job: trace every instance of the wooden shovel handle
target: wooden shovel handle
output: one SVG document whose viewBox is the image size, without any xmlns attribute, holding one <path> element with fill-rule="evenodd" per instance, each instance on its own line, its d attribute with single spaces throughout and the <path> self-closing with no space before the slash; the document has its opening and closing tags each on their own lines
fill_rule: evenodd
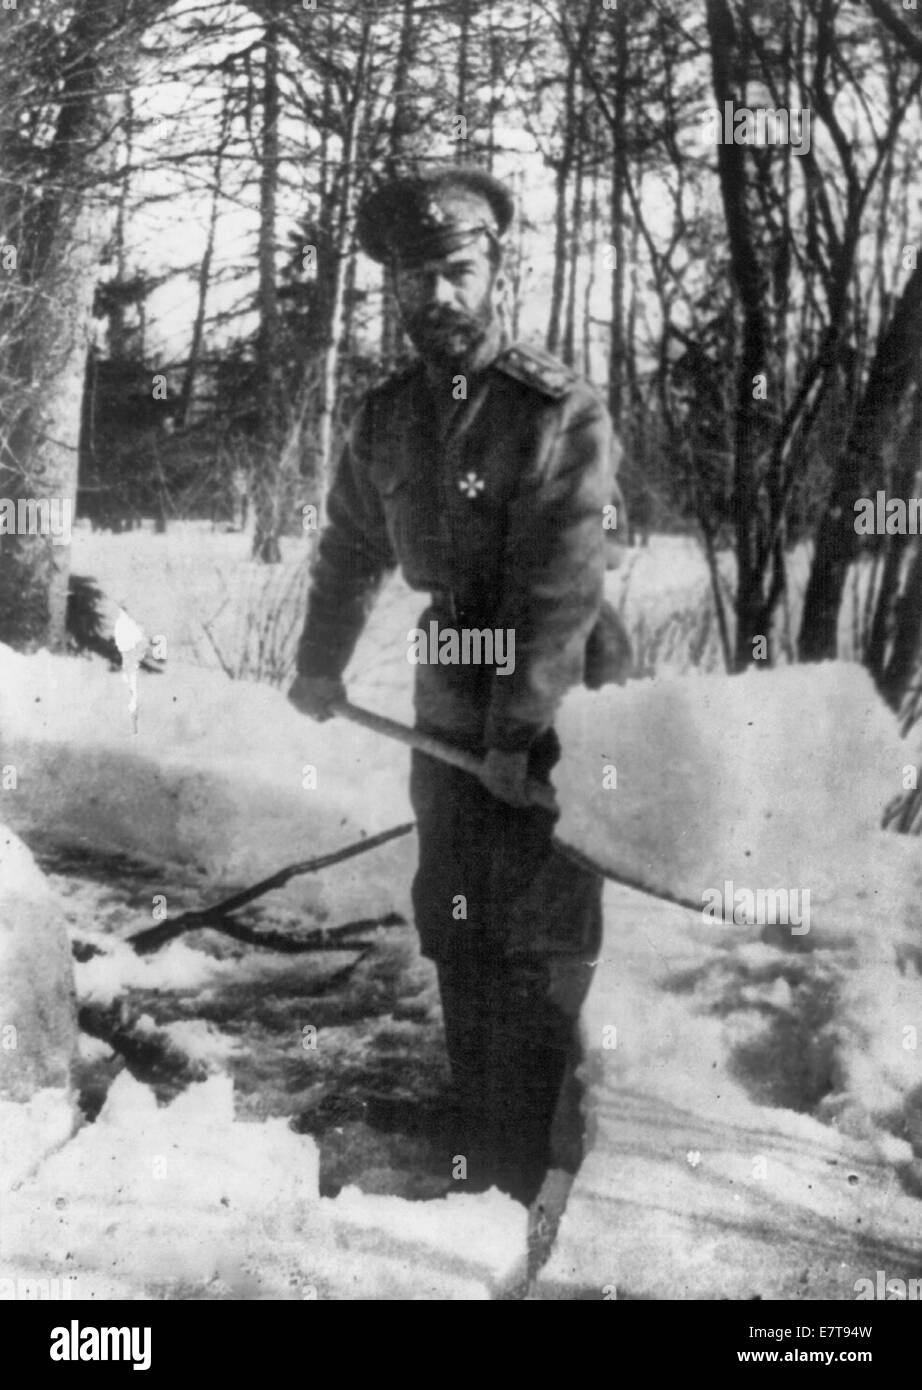
<svg viewBox="0 0 922 1390">
<path fill-rule="evenodd" d="M 481 759 L 469 751 L 452 745 L 434 736 L 353 704 L 346 700 L 336 700 L 329 705 L 331 711 L 359 725 L 479 777 L 483 765 Z M 559 810 L 552 788 L 547 784 L 531 779 L 527 785 L 532 804 L 554 813 Z"/>
<path fill-rule="evenodd" d="M 330 710 L 367 728 L 478 776 L 481 768 L 481 760 L 474 754 L 446 743 L 435 737 L 354 705 L 346 700 L 331 703 Z M 700 913 L 700 904 L 651 885 L 631 873 L 621 873 L 609 865 L 603 865 L 584 852 L 554 836 L 551 843 L 555 849 L 584 869 L 608 878 L 645 895 Z M 534 803 L 555 814 L 559 811 L 552 788 L 547 784 L 531 780 L 528 787 Z"/>
</svg>

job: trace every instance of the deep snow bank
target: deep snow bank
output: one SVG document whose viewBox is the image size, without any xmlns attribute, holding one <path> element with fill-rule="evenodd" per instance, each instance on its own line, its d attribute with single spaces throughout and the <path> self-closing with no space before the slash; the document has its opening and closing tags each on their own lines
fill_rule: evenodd
<svg viewBox="0 0 922 1390">
<path fill-rule="evenodd" d="M 481 1195 L 451 1194 L 440 1200 L 416 1203 L 344 1189 L 334 1200 L 318 1197 L 318 1154 L 313 1139 L 293 1133 L 282 1118 L 251 1124 L 235 1120 L 231 1079 L 217 1076 L 190 1088 L 169 1106 L 159 1108 L 152 1092 L 123 1072 L 113 1084 L 101 1116 L 45 1162 L 36 1176 L 11 1193 L 5 1204 L 0 1261 L 6 1278 L 35 1274 L 71 1281 L 70 1297 L 171 1297 L 387 1299 L 489 1299 L 522 1276 L 525 1265 L 527 1212 L 496 1190 Z"/>
<path fill-rule="evenodd" d="M 29 851 L 12 832 L 0 823 L 0 1097 L 17 1101 L 28 1101 L 37 1091 L 48 1087 L 66 1089 L 70 1082 L 70 1064 L 75 1054 L 77 1033 L 74 999 L 74 983 L 69 942 L 58 905 Z"/>
<path fill-rule="evenodd" d="M 662 678 L 596 692 L 572 691 L 557 721 L 564 753 L 554 778 L 563 813 L 557 834 L 612 869 L 694 902 L 729 881 L 743 888 L 809 888 L 814 901 L 874 885 L 873 857 L 893 842 L 878 832 L 883 807 L 901 789 L 903 766 L 913 759 L 864 669 L 843 662 L 738 675 Z M 319 726 L 294 712 L 280 692 L 178 664 L 167 675 L 143 680 L 139 733 L 130 732 L 124 680 L 94 663 L 38 655 L 29 659 L 0 646 L 0 722 L 3 762 L 16 765 L 19 789 L 2 794 L 10 821 L 101 848 L 126 850 L 162 864 L 194 864 L 212 878 L 240 881 L 412 818 L 407 795 L 405 749 L 338 719 Z M 414 850 L 406 840 L 396 852 L 410 870 Z M 363 862 L 336 874 L 362 877 Z"/>
<path fill-rule="evenodd" d="M 581 755 L 563 760 L 555 780 L 564 811 L 559 833 L 611 867 L 701 907 L 665 918 L 657 902 L 608 886 L 603 949 L 583 1015 L 590 1142 L 539 1287 L 543 1296 L 615 1296 L 851 1299 L 861 1279 L 915 1273 L 909 1253 L 922 1238 L 922 1068 L 922 951 L 919 940 L 922 857 L 918 840 L 881 832 L 880 815 L 916 758 L 860 668 L 831 664 L 748 675 L 649 682 L 569 699 L 560 724 L 563 742 Z M 729 880 L 735 888 L 811 891 L 807 931 L 735 915 L 731 897 L 724 920 L 705 920 L 702 908 Z M 617 768 L 617 787 L 602 784 L 606 766 Z"/>
<path fill-rule="evenodd" d="M 76 1112 L 71 1086 L 71 1068 L 78 1041 L 71 953 L 59 903 L 25 845 L 0 823 L 0 1192 L 26 1175 L 45 1154 L 68 1138 L 75 1124 Z"/>
<path fill-rule="evenodd" d="M 564 812 L 558 832 L 613 868 L 702 907 L 687 922 L 725 956 L 722 977 L 709 981 L 711 999 L 732 1000 L 744 977 L 754 999 L 760 990 L 737 951 L 753 949 L 760 938 L 810 954 L 797 989 L 774 977 L 768 945 L 765 968 L 777 995 L 758 1000 L 767 1008 L 810 1017 L 810 1046 L 829 1080 L 803 1107 L 837 1119 L 857 1135 L 881 1131 L 912 1140 L 922 1158 L 922 1075 L 919 1068 L 922 1002 L 918 919 L 922 890 L 922 854 L 918 840 L 879 830 L 883 808 L 903 785 L 903 768 L 918 761 L 913 745 L 899 738 L 894 718 L 878 698 L 866 671 L 851 664 L 832 663 L 739 676 L 641 682 L 621 690 L 573 694 L 560 719 L 563 742 L 581 755 L 562 760 L 556 779 Z M 799 927 L 748 918 L 728 897 L 729 890 L 772 891 L 809 893 L 809 918 Z M 724 900 L 724 920 L 701 921 L 715 890 Z M 617 788 L 603 789 L 604 767 L 617 767 Z M 606 960 L 620 951 L 615 938 L 606 942 Z"/>
<path fill-rule="evenodd" d="M 887 895 L 888 883 L 877 856 L 890 855 L 895 838 L 879 831 L 884 806 L 903 788 L 903 766 L 916 761 L 864 669 L 844 662 L 739 675 L 654 679 L 596 693 L 576 690 L 565 702 L 558 725 L 566 755 L 553 776 L 563 813 L 557 834 L 618 873 L 699 905 L 705 893 L 731 882 L 735 889 L 809 889 L 814 906 L 858 893 Z M 905 868 L 896 889 L 907 887 Z M 899 893 L 887 905 L 899 908 Z"/>
<path fill-rule="evenodd" d="M 288 863 L 323 853 L 412 818 L 406 794 L 406 754 L 394 745 L 382 755 L 382 741 L 340 720 L 318 726 L 297 713 L 279 691 L 175 663 L 164 676 L 142 677 L 139 731 L 132 734 L 127 710 L 128 690 L 121 676 L 91 661 L 37 655 L 28 658 L 0 645 L 0 762 L 16 768 L 17 788 L 1 793 L 3 811 L 14 828 L 105 852 L 120 850 L 165 867 L 180 865 L 200 870 L 209 880 L 243 884 Z M 323 918 L 334 911 L 357 916 L 406 906 L 383 893 L 368 903 L 366 861 L 360 858 L 338 867 L 321 889 L 313 879 L 301 880 L 285 892 Z M 412 836 L 373 853 L 375 865 L 401 863 L 410 874 L 416 847 Z M 382 886 L 400 874 L 375 873 Z"/>
</svg>

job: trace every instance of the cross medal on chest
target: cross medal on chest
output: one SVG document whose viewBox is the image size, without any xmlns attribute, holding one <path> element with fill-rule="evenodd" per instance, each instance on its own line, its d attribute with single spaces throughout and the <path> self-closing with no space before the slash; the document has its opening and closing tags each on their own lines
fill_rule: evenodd
<svg viewBox="0 0 922 1390">
<path fill-rule="evenodd" d="M 478 476 L 474 471 L 470 471 L 463 477 L 458 479 L 458 486 L 466 498 L 473 500 L 484 490 L 485 485 L 483 479 Z"/>
</svg>

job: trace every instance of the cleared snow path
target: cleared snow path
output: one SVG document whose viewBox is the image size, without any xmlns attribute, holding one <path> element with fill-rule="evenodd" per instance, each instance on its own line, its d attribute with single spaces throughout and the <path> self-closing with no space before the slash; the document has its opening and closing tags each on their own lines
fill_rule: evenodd
<svg viewBox="0 0 922 1390">
<path fill-rule="evenodd" d="M 592 1124 L 587 1154 L 573 1185 L 550 1260 L 541 1273 L 534 1296 L 545 1298 L 854 1299 L 856 1281 L 883 1269 L 889 1278 L 922 1275 L 922 1204 L 914 1197 L 909 1147 L 878 1132 L 861 1141 L 808 1114 L 835 1083 L 835 1058 L 821 1036 L 824 998 L 819 959 L 762 944 L 752 931 L 744 944 L 718 944 L 696 917 L 610 885 L 606 897 L 607 943 L 585 1013 Z M 606 1029 L 617 1027 L 617 1048 L 605 1047 Z"/>
</svg>

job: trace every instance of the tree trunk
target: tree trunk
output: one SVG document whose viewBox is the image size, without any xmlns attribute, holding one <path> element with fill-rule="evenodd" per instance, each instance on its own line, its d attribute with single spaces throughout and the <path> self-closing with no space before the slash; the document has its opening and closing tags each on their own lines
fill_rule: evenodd
<svg viewBox="0 0 922 1390">
<path fill-rule="evenodd" d="M 227 140 L 230 111 L 229 97 L 226 93 L 222 115 L 221 128 L 214 166 L 214 182 L 205 247 L 197 278 L 197 304 L 188 356 L 175 417 L 177 428 L 183 428 L 187 425 L 202 348 L 208 295 L 209 290 L 221 193 L 223 158 Z"/>
<path fill-rule="evenodd" d="M 574 145 L 574 97 L 576 77 L 576 57 L 571 53 L 566 78 L 564 109 L 564 125 L 561 153 L 555 165 L 555 210 L 554 263 L 546 344 L 548 352 L 557 352 L 561 337 L 561 323 L 566 282 L 568 239 L 567 234 L 568 192 Z"/>
<path fill-rule="evenodd" d="M 864 647 L 863 660 L 880 689 L 885 683 L 887 666 L 893 650 L 902 612 L 901 597 L 906 588 L 900 588 L 907 571 L 907 560 L 918 544 L 917 538 L 895 534 L 882 540 L 884 551 L 881 577 L 875 593 L 872 586 L 868 586 L 869 601 L 873 601 L 868 637 Z M 922 390 L 917 382 L 912 413 L 900 443 L 892 481 L 892 492 L 896 497 L 920 496 L 921 476 L 918 442 L 922 434 Z M 897 695 L 897 704 L 902 694 L 901 690 Z"/>
<path fill-rule="evenodd" d="M 612 128 L 611 245 L 614 254 L 611 272 L 611 317 L 608 389 L 609 410 L 616 427 L 622 428 L 623 396 L 625 374 L 624 299 L 625 274 L 624 257 L 625 174 L 626 164 L 625 150 L 628 66 L 626 15 L 622 7 L 614 16 L 615 32 L 615 53 L 613 79 L 614 91 L 614 124 Z"/>
<path fill-rule="evenodd" d="M 572 367 L 575 361 L 576 313 L 581 245 L 581 235 L 583 214 L 584 170 L 585 155 L 584 138 L 585 111 L 581 108 L 577 129 L 573 196 L 565 313 L 561 355 L 563 362 Z"/>
<path fill-rule="evenodd" d="M 878 475 L 880 449 L 901 402 L 918 371 L 918 358 L 922 348 L 922 266 L 912 271 L 889 324 L 879 343 L 849 438 L 837 464 L 830 494 L 817 534 L 814 557 L 806 593 L 798 646 L 801 661 L 816 661 L 835 657 L 839 610 L 847 572 L 858 551 L 858 537 L 855 528 L 855 503 Z"/>
<path fill-rule="evenodd" d="M 905 582 L 895 605 L 893 640 L 888 661 L 878 681 L 878 687 L 882 695 L 895 711 L 899 709 L 908 690 L 914 673 L 918 668 L 922 646 L 922 545 L 915 539 Z"/>
<path fill-rule="evenodd" d="M 456 103 L 456 114 L 469 121 L 469 114 L 466 110 L 468 95 L 468 78 L 470 31 L 470 0 L 460 0 Z M 470 132 L 468 123 L 467 133 L 458 142 L 458 158 L 461 163 L 467 158 L 470 147 Z"/>
<path fill-rule="evenodd" d="M 276 254 L 276 208 L 279 172 L 279 32 L 275 19 L 271 18 L 266 24 L 264 50 L 263 109 L 260 191 L 260 220 L 258 254 L 258 295 L 260 322 L 257 344 L 257 377 L 260 405 L 260 417 L 257 438 L 257 473 L 254 490 L 255 528 L 253 542 L 253 557 L 264 563 L 278 563 L 281 558 L 279 539 L 283 523 L 282 513 L 284 480 L 280 466 L 281 434 L 281 402 Z"/>
<path fill-rule="evenodd" d="M 118 202 L 113 237 L 114 243 L 115 281 L 117 286 L 124 285 L 128 277 L 125 234 L 126 215 L 131 189 L 131 169 L 134 158 L 134 104 L 130 89 L 124 97 L 124 172 L 120 183 Z M 121 294 L 117 292 L 112 298 L 108 314 L 108 353 L 110 361 L 129 362 L 132 352 L 126 321 L 126 303 Z"/>
<path fill-rule="evenodd" d="M 734 517 L 736 536 L 737 573 L 735 667 L 741 671 L 753 660 L 755 636 L 767 638 L 771 606 L 763 595 L 762 504 L 759 471 L 761 413 L 753 395 L 754 378 L 766 369 L 768 338 L 764 307 L 766 297 L 758 250 L 748 210 L 745 147 L 720 142 L 717 147 L 718 176 L 730 247 L 731 268 L 743 318 L 741 354 L 737 373 L 734 442 Z M 734 100 L 731 59 L 734 45 L 734 26 L 727 0 L 707 0 L 707 17 L 710 40 L 713 88 L 718 110 Z"/>
<path fill-rule="evenodd" d="M 593 305 L 596 287 L 595 258 L 590 257 L 583 290 L 582 320 L 581 371 L 584 376 L 591 379 L 593 372 Z M 599 226 L 599 167 L 597 163 L 592 172 L 589 215 L 589 247 L 597 246 Z"/>
<path fill-rule="evenodd" d="M 407 138 L 413 127 L 413 114 L 409 96 L 409 85 L 417 50 L 416 0 L 403 0 L 400 35 L 394 73 L 392 118 L 388 138 L 388 148 L 384 163 L 389 177 L 396 178 L 405 172 L 404 166 Z M 381 348 L 382 367 L 387 371 L 393 366 L 398 356 L 402 333 L 399 310 L 389 275 L 382 271 Z"/>
<path fill-rule="evenodd" d="M 364 117 L 366 98 L 366 77 L 373 22 L 367 15 L 362 22 L 362 34 L 356 61 L 353 95 L 347 114 L 342 143 L 342 174 L 340 212 L 334 251 L 332 298 L 326 345 L 323 357 L 318 425 L 319 465 L 317 472 L 318 495 L 325 499 L 332 469 L 334 412 L 337 392 L 338 369 L 345 314 L 345 291 L 348 261 L 353 237 L 357 191 L 356 152 Z"/>
<path fill-rule="evenodd" d="M 17 504 L 32 499 L 49 505 L 52 524 L 56 508 L 61 523 L 74 514 L 82 401 L 93 297 L 109 216 L 92 191 L 109 156 L 107 99 L 100 90 L 99 65 L 111 22 L 101 6 L 88 6 L 77 13 L 68 30 L 62 68 L 66 74 L 55 131 L 43 170 L 46 191 L 31 229 L 20 225 L 16 233 L 26 306 L 6 369 L 15 373 L 19 388 L 5 392 L 4 406 L 13 401 L 4 423 L 0 457 L 0 496 Z M 69 562 L 69 526 L 59 526 L 57 537 L 34 519 L 27 528 L 37 533 L 0 536 L 0 640 L 24 649 L 64 647 Z"/>
</svg>

